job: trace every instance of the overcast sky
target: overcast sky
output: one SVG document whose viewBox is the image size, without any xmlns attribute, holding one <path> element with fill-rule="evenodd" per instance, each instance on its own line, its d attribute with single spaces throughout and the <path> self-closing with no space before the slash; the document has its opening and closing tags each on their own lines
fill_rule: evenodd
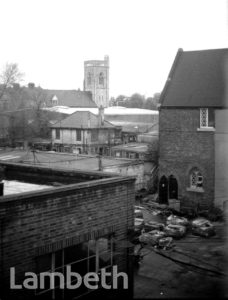
<svg viewBox="0 0 228 300">
<path fill-rule="evenodd" d="M 0 20 L 1 35 L 0 62 L 1 67 L 7 62 L 16 62 L 25 75 L 24 85 L 31 81 L 44 88 L 55 89 L 83 89 L 83 61 L 91 59 L 103 59 L 104 55 L 110 55 L 110 96 L 117 96 L 123 94 L 129 96 L 135 92 L 148 96 L 161 91 L 163 87 L 178 48 L 186 50 L 191 50 L 228 47 L 227 0 L 89 0 L 0 0 L 1 15 Z"/>
</svg>

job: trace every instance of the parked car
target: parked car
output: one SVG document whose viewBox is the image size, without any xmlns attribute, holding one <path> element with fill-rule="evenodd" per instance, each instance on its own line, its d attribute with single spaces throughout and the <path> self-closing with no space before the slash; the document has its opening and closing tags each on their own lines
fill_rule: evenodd
<svg viewBox="0 0 228 300">
<path fill-rule="evenodd" d="M 144 219 L 143 217 L 143 213 L 141 209 L 135 209 L 134 212 L 135 218 L 139 218 Z"/>
<path fill-rule="evenodd" d="M 164 229 L 165 225 L 161 223 L 153 221 L 149 221 L 145 223 L 145 230 L 146 232 L 154 230 L 160 230 L 162 231 Z"/>
<path fill-rule="evenodd" d="M 215 235 L 215 230 L 213 225 L 209 220 L 202 218 L 198 218 L 193 221 L 192 222 L 192 232 L 193 234 L 205 237 L 209 237 Z"/>
<path fill-rule="evenodd" d="M 157 230 L 154 230 L 146 233 L 142 233 L 144 234 L 140 235 L 139 240 L 141 243 L 150 245 L 154 246 L 157 245 L 160 239 L 165 237 L 165 233 L 161 231 Z"/>
<path fill-rule="evenodd" d="M 143 213 L 141 209 L 141 207 L 135 206 L 134 215 L 134 221 L 135 231 L 141 233 L 141 231 L 144 227 L 144 220 Z"/>
<path fill-rule="evenodd" d="M 164 228 L 164 232 L 165 232 L 167 237 L 172 237 L 178 239 L 184 236 L 186 232 L 186 227 L 181 225 L 174 225 L 170 224 L 168 225 Z"/>
<path fill-rule="evenodd" d="M 144 219 L 140 218 L 135 218 L 134 220 L 134 224 L 135 232 L 138 232 L 140 234 L 142 230 L 144 227 Z"/>
<path fill-rule="evenodd" d="M 167 218 L 167 225 L 171 224 L 174 225 L 178 225 L 187 226 L 189 225 L 189 221 L 186 218 L 177 216 L 172 214 Z"/>
</svg>

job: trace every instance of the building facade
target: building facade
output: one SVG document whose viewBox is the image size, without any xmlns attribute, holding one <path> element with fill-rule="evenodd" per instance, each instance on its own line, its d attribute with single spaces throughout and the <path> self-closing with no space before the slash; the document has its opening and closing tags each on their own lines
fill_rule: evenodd
<svg viewBox="0 0 228 300">
<path fill-rule="evenodd" d="M 113 157 L 122 158 L 120 159 L 126 158 L 133 161 L 138 162 L 136 161 L 143 163 L 143 171 L 141 183 L 138 187 L 138 190 L 142 189 L 146 189 L 146 190 L 155 192 L 157 188 L 158 165 L 158 135 L 152 137 L 150 143 L 131 143 L 114 146 L 111 151 Z"/>
<path fill-rule="evenodd" d="M 100 107 L 100 112 L 98 116 L 88 111 L 77 112 L 71 115 L 65 119 L 52 125 L 52 139 L 53 149 L 60 152 L 68 152 L 77 153 L 110 155 L 111 147 L 117 144 L 121 143 L 121 127 L 115 126 L 110 123 L 104 119 L 103 109 Z"/>
<path fill-rule="evenodd" d="M 228 177 L 224 167 L 227 167 L 227 156 L 225 152 L 227 149 L 227 131 L 224 124 L 227 124 L 227 118 L 225 86 L 225 71 L 224 66 L 226 66 L 228 50 L 224 49 L 195 51 L 184 52 L 181 48 L 178 52 L 172 67 L 166 84 L 162 93 L 161 98 L 159 117 L 159 196 L 160 202 L 169 203 L 173 200 L 179 200 L 181 209 L 186 211 L 193 210 L 196 212 L 210 209 L 215 206 L 223 208 L 224 204 L 228 197 L 226 183 Z"/>
<path fill-rule="evenodd" d="M 84 90 L 87 91 L 91 92 L 93 100 L 99 108 L 101 106 L 106 107 L 110 106 L 109 105 L 109 57 L 105 55 L 104 60 L 89 60 L 84 62 Z"/>
<path fill-rule="evenodd" d="M 53 185 L 46 189 L 2 196 L 0 203 L 1 238 L 0 251 L 1 256 L 0 281 L 0 299 L 72 299 L 79 296 L 104 298 L 101 296 L 116 298 L 119 293 L 126 297 L 133 294 L 131 257 L 132 249 L 127 242 L 129 230 L 133 230 L 134 190 L 134 178 L 130 177 L 115 176 L 100 172 L 84 171 L 62 170 L 8 163 L 2 163 L 1 166 L 4 170 L 5 177 L 8 181 L 15 180 L 39 184 Z M 125 272 L 128 276 L 128 289 L 123 289 L 120 282 L 118 289 L 105 290 L 99 285 L 99 289 L 89 289 L 83 284 L 76 289 L 60 288 L 57 278 L 52 289 L 48 277 L 43 287 L 39 285 L 33 288 L 10 289 L 10 269 L 14 268 L 14 276 L 15 284 L 21 285 L 27 277 L 25 272 L 33 272 L 40 278 L 42 272 L 58 272 L 65 275 L 67 265 L 71 267 L 71 272 L 76 272 L 83 276 L 90 271 L 99 274 L 103 268 L 108 272 L 112 271 L 114 266 L 118 266 L 118 272 Z"/>
</svg>

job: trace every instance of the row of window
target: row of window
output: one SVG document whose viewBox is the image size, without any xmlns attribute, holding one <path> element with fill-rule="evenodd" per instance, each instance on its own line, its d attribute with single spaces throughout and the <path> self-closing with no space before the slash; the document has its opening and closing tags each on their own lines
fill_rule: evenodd
<svg viewBox="0 0 228 300">
<path fill-rule="evenodd" d="M 132 159 L 136 159 L 143 158 L 143 155 L 139 156 L 139 153 L 131 152 L 124 152 L 123 150 L 122 154 L 120 151 L 115 151 L 115 156 L 118 157 L 122 157 L 122 158 L 124 157 Z"/>
<path fill-rule="evenodd" d="M 104 85 L 104 75 L 102 71 L 99 75 L 98 80 L 99 85 Z M 91 73 L 88 73 L 87 80 L 87 85 L 91 85 L 92 83 L 92 77 L 93 77 Z"/>
<path fill-rule="evenodd" d="M 91 140 L 93 141 L 97 141 L 98 139 L 98 130 L 91 130 Z M 82 141 L 82 130 L 78 129 L 76 129 L 75 132 L 76 132 L 76 136 L 75 140 L 78 141 Z M 56 140 L 60 140 L 60 129 L 55 129 L 55 138 Z"/>
<path fill-rule="evenodd" d="M 193 168 L 195 169 L 192 169 L 189 175 L 189 187 L 192 189 L 198 190 L 202 190 L 203 186 L 203 177 L 201 172 L 197 168 Z M 176 178 L 172 175 L 170 175 L 168 179 L 164 176 L 161 177 L 160 182 L 162 188 L 166 188 L 166 187 L 169 181 L 169 185 L 173 186 L 177 186 L 177 182 Z M 171 191 L 172 189 L 169 191 Z"/>
<path fill-rule="evenodd" d="M 38 257 L 36 262 L 37 266 L 37 275 L 40 276 L 40 273 L 47 272 L 58 272 L 64 275 L 64 284 L 66 287 L 66 267 L 70 265 L 71 272 L 76 272 L 83 278 L 88 272 L 95 272 L 100 276 L 101 269 L 105 268 L 106 272 L 111 272 L 111 267 L 113 266 L 114 252 L 114 244 L 112 236 L 106 236 L 96 240 L 92 240 L 59 250 L 55 252 Z M 60 279 L 56 276 L 54 283 L 54 289 L 50 289 L 50 277 L 45 278 L 44 288 L 36 290 L 36 295 L 42 299 L 46 298 L 53 299 L 63 299 L 63 294 L 65 299 L 69 299 L 92 292 L 82 284 L 80 287 L 74 290 L 64 289 L 60 289 Z M 70 284 L 75 284 L 77 280 L 75 277 L 72 277 Z"/>
<path fill-rule="evenodd" d="M 94 142 L 98 141 L 99 131 L 100 130 L 94 129 L 90 131 L 91 133 L 91 141 Z M 82 141 L 82 130 L 78 129 L 76 129 L 75 132 L 76 132 L 75 139 L 77 141 Z M 55 139 L 60 141 L 61 137 L 60 129 L 55 129 Z M 107 139 L 110 140 L 110 136 L 108 134 Z"/>
<path fill-rule="evenodd" d="M 76 129 L 76 141 L 81 141 L 82 139 L 82 131 L 78 129 Z M 55 138 L 56 140 L 60 140 L 60 129 L 55 129 Z"/>
</svg>

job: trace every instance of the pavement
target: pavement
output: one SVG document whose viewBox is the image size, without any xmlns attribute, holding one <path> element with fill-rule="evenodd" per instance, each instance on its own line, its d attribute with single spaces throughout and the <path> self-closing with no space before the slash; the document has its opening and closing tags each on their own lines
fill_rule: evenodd
<svg viewBox="0 0 228 300">
<path fill-rule="evenodd" d="M 228 277 L 221 274 L 228 274 L 226 255 L 228 248 L 225 242 L 225 222 L 216 222 L 214 225 L 216 229 L 216 235 L 209 238 L 205 238 L 193 235 L 189 233 L 183 238 L 179 240 L 174 240 L 175 248 L 163 252 L 168 258 L 162 256 L 155 252 L 151 246 L 146 246 L 142 251 L 143 259 L 138 267 L 135 267 L 134 282 L 134 296 L 136 299 L 173 298 L 208 298 L 215 297 L 217 298 L 227 296 L 225 289 L 228 281 Z M 173 262 L 172 258 L 186 263 Z M 150 218 L 147 214 L 147 220 Z M 151 216 L 152 220 L 155 217 Z"/>
</svg>

